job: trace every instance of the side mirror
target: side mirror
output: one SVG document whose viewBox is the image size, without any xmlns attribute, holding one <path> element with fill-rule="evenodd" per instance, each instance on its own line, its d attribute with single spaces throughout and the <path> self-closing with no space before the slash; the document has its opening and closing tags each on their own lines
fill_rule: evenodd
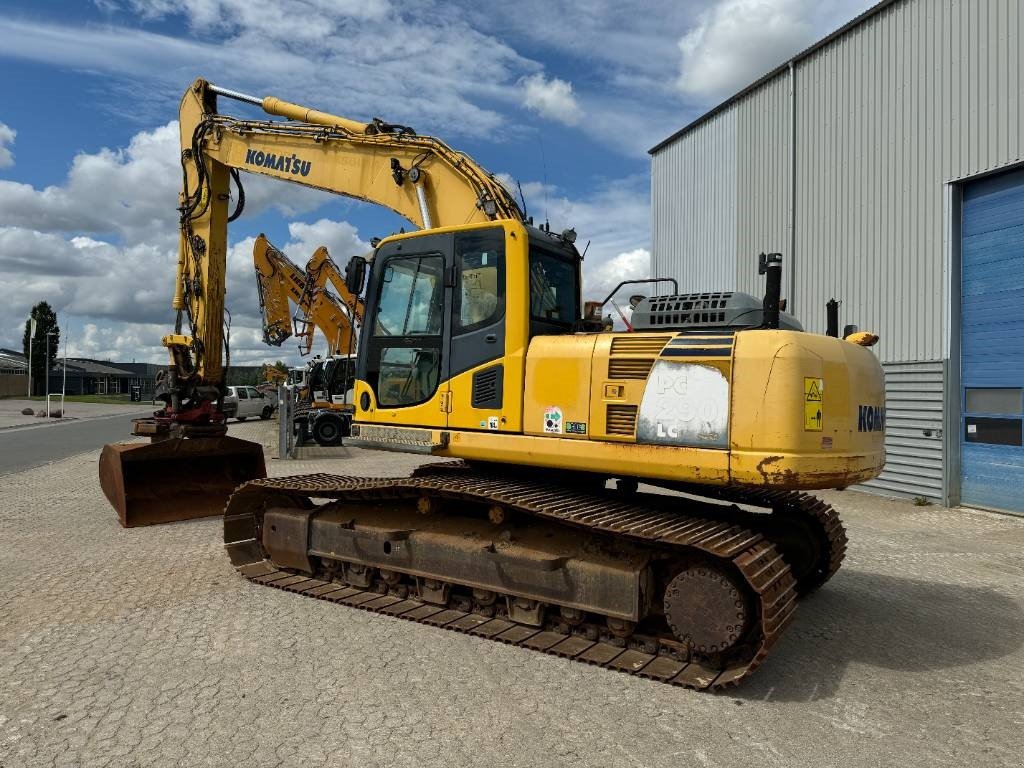
<svg viewBox="0 0 1024 768">
<path fill-rule="evenodd" d="M 361 293 L 363 286 L 367 264 L 366 260 L 360 256 L 353 256 L 349 261 L 345 270 L 345 284 L 347 289 L 353 296 L 357 296 Z"/>
</svg>

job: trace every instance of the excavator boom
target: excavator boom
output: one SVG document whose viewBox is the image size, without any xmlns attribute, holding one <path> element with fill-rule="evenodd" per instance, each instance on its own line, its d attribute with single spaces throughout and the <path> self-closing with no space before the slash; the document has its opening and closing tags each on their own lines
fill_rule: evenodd
<svg viewBox="0 0 1024 768">
<path fill-rule="evenodd" d="M 513 196 L 497 179 L 464 154 L 451 149 L 442 141 L 378 119 L 365 123 L 318 111 L 272 97 L 258 98 L 217 87 L 200 78 L 184 93 L 178 110 L 184 185 L 179 196 L 180 240 L 172 306 L 175 315 L 173 331 L 162 339 L 171 361 L 155 392 L 164 405 L 152 418 L 137 420 L 132 433 L 150 437 L 153 445 L 108 446 L 101 457 L 100 484 L 126 526 L 215 514 L 238 482 L 265 475 L 260 445 L 225 437 L 227 425 L 221 408 L 229 349 L 224 306 L 228 223 L 240 215 L 245 204 L 240 171 L 259 174 L 379 204 L 396 212 L 420 228 L 524 217 Z M 323 289 L 327 280 L 339 288 L 344 282 L 325 252 L 311 263 L 313 282 L 303 281 L 310 322 L 307 341 L 311 342 L 313 327 L 332 328 L 323 318 L 341 310 Z M 283 121 L 242 120 L 217 112 L 218 96 L 258 105 L 270 116 L 287 118 Z M 261 292 L 274 338 L 285 338 L 287 309 L 280 296 L 263 287 Z M 207 502 L 198 505 L 171 491 L 191 476 Z M 161 483 L 143 465 L 166 468 L 171 457 L 191 457 Z M 344 329 L 331 343 L 341 350 L 352 345 Z M 238 191 L 233 210 L 229 210 L 232 182 Z M 190 446 L 180 443 L 187 438 L 203 442 Z"/>
</svg>

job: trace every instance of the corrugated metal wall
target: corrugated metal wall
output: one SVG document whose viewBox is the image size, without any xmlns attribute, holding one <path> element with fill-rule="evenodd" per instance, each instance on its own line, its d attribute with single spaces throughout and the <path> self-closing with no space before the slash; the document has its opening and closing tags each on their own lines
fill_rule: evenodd
<svg viewBox="0 0 1024 768">
<path fill-rule="evenodd" d="M 756 274 L 757 254 L 764 252 L 779 252 L 788 257 L 790 250 L 790 203 L 791 173 L 790 158 L 791 114 L 788 74 L 773 79 L 738 103 L 738 135 L 737 227 L 737 280 L 735 289 L 759 296 L 763 291 L 763 279 Z M 791 268 L 787 258 L 783 270 Z"/>
<path fill-rule="evenodd" d="M 950 328 L 950 269 L 945 185 L 1022 162 L 1024 155 L 1024 5 L 1020 0 L 902 0 L 884 8 L 830 42 L 795 61 L 795 131 L 791 131 L 790 75 L 785 69 L 653 154 L 653 246 L 656 271 L 690 283 L 688 276 L 727 275 L 725 247 L 733 245 L 734 282 L 723 286 L 759 295 L 763 288 L 752 259 L 763 249 L 783 252 L 795 286 L 783 285 L 797 315 L 809 330 L 824 330 L 824 303 L 833 296 L 842 300 L 841 319 L 881 333 L 877 351 L 890 375 L 889 469 L 871 486 L 879 490 L 942 498 L 942 440 L 924 436 L 942 429 L 942 366 L 958 328 Z M 795 254 L 789 246 L 791 134 L 795 136 Z M 684 215 L 694 225 L 670 230 L 665 224 Z M 721 200 L 731 189 L 736 196 L 732 207 Z M 721 144 L 735 136 L 735 154 Z"/>
<path fill-rule="evenodd" d="M 941 503 L 943 496 L 943 430 L 944 366 L 942 362 L 907 363 L 892 363 L 884 365 L 886 376 L 886 467 L 881 476 L 866 484 L 866 488 L 890 494 L 912 497 L 921 496 Z"/>
<path fill-rule="evenodd" d="M 782 72 L 653 155 L 652 165 L 654 271 L 681 278 L 683 284 L 761 292 L 752 257 L 762 250 L 781 250 L 795 274 L 794 310 L 810 330 L 824 328 L 824 303 L 833 296 L 842 300 L 841 320 L 880 331 L 879 356 L 889 362 L 942 359 L 946 352 L 943 184 L 1024 160 L 1024 104 L 1021 45 L 1024 41 L 1024 11 L 1020 0 L 905 0 L 889 6 L 823 48 L 796 62 L 796 253 L 789 253 L 789 74 Z M 721 265 L 731 245 L 736 282 L 723 286 L 708 279 L 729 274 Z"/>
<path fill-rule="evenodd" d="M 1024 153 L 1019 46 L 1024 39 L 1021 0 L 907 0 L 893 5 L 797 65 L 797 182 L 796 303 L 800 314 L 818 310 L 832 295 L 844 300 L 843 319 L 880 332 L 879 355 L 886 361 L 941 359 L 944 355 L 945 293 L 943 183 L 1019 161 Z"/>
<path fill-rule="evenodd" d="M 737 143 L 735 109 L 728 109 L 717 119 L 697 129 L 683 142 L 677 142 L 660 153 L 652 168 L 652 275 L 677 277 L 683 292 L 729 289 L 735 284 L 737 222 L 736 165 Z"/>
</svg>

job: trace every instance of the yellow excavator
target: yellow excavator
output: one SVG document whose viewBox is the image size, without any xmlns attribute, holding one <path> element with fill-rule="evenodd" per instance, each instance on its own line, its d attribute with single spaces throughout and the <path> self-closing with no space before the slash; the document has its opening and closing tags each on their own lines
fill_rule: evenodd
<svg viewBox="0 0 1024 768">
<path fill-rule="evenodd" d="M 353 437 L 361 446 L 444 457 L 403 479 L 315 475 L 251 479 L 231 494 L 224 514 L 224 546 L 237 571 L 255 583 L 549 653 L 677 685 L 706 690 L 736 684 L 758 667 L 789 624 L 800 597 L 821 586 L 841 566 L 847 538 L 836 513 L 808 490 L 846 487 L 875 477 L 884 466 L 884 378 L 867 333 L 841 338 L 804 332 L 795 318 L 780 311 L 781 256 L 762 255 L 758 268 L 767 278 L 763 300 L 736 293 L 658 295 L 636 300 L 629 332 L 607 332 L 581 312 L 581 260 L 573 231 L 534 227 L 506 188 L 468 157 L 440 141 L 380 120 L 362 123 L 271 98 L 255 98 L 197 80 L 182 98 L 180 119 L 185 186 L 181 195 L 181 244 L 174 298 L 177 326 L 164 340 L 172 362 L 158 395 L 167 406 L 134 429 L 166 440 L 102 455 L 100 473 L 104 489 L 125 520 L 142 499 L 187 516 L 195 499 L 180 489 L 227 477 L 212 493 L 261 468 L 224 454 L 217 409 L 222 386 L 224 273 L 231 183 L 244 170 L 374 202 L 396 211 L 421 229 L 380 240 L 370 261 L 350 260 L 344 277 L 352 294 L 366 297 L 365 322 L 358 342 Z M 218 112 L 218 96 L 248 102 L 285 121 L 239 119 Z M 132 452 L 152 466 L 144 492 L 130 478 Z M 184 446 L 188 462 L 166 458 Z"/>
<path fill-rule="evenodd" d="M 306 385 L 297 388 L 294 409 L 294 422 L 302 443 L 309 435 L 321 446 L 337 445 L 349 434 L 354 410 L 350 393 L 354 382 L 355 342 L 363 317 L 363 301 L 349 292 L 339 269 L 324 246 L 317 249 L 303 271 L 261 233 L 254 243 L 253 254 L 265 344 L 279 346 L 294 335 L 299 341 L 299 352 L 305 356 L 311 353 L 317 328 L 327 341 L 326 356 L 318 356 L 310 361 Z M 296 314 L 291 315 L 290 304 L 296 304 Z M 329 284 L 337 292 L 337 296 L 328 289 Z"/>
<path fill-rule="evenodd" d="M 299 354 L 310 355 L 318 328 L 325 339 L 329 354 L 348 354 L 354 352 L 357 327 L 362 323 L 363 302 L 360 298 L 352 296 L 345 285 L 344 278 L 326 248 L 322 246 L 315 251 L 303 271 L 261 233 L 254 243 L 253 256 L 263 327 L 264 343 L 278 347 L 294 335 L 299 341 Z M 291 314 L 290 304 L 296 304 L 296 315 Z M 329 284 L 337 291 L 337 297 L 328 290 Z"/>
</svg>

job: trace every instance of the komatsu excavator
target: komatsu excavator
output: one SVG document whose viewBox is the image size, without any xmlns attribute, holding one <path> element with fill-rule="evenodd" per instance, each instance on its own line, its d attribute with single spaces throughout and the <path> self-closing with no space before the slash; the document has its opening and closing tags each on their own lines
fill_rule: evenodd
<svg viewBox="0 0 1024 768">
<path fill-rule="evenodd" d="M 363 301 L 349 291 L 337 266 L 324 246 L 317 249 L 303 271 L 261 233 L 254 243 L 253 254 L 265 343 L 278 347 L 294 334 L 299 340 L 299 352 L 307 356 L 311 353 L 317 328 L 327 341 L 327 356 L 318 356 L 310 361 L 307 385 L 296 389 L 293 419 L 302 443 L 310 435 L 319 445 L 337 445 L 349 434 L 354 410 L 351 393 L 354 382 L 355 342 L 363 317 Z M 290 304 L 296 305 L 296 315 L 291 315 Z M 328 288 L 328 284 L 338 293 L 336 297 Z"/>
<path fill-rule="evenodd" d="M 172 360 L 159 394 L 167 406 L 135 431 L 164 435 L 190 458 L 175 465 L 158 454 L 145 494 L 169 508 L 195 503 L 180 490 L 217 472 L 232 482 L 260 468 L 219 454 L 224 438 L 204 436 L 220 426 L 224 280 L 230 180 L 244 170 L 368 200 L 395 210 L 421 229 L 381 240 L 370 262 L 354 258 L 345 272 L 350 291 L 365 295 L 366 319 L 358 344 L 354 437 L 364 446 L 444 457 L 401 479 L 321 475 L 249 480 L 231 494 L 224 515 L 224 545 L 238 571 L 254 583 L 554 654 L 669 683 L 708 690 L 738 683 L 762 662 L 788 625 L 799 600 L 837 572 L 847 540 L 835 511 L 805 491 L 849 486 L 877 476 L 884 464 L 883 373 L 864 336 L 843 339 L 808 333 L 779 308 L 780 256 L 761 257 L 768 284 L 763 302 L 737 293 L 655 296 L 637 302 L 631 321 L 634 332 L 600 332 L 581 318 L 581 259 L 571 229 L 559 234 L 532 226 L 508 190 L 472 160 L 439 141 L 378 120 L 365 124 L 278 100 L 246 96 L 197 80 L 183 97 L 180 116 L 185 184 L 181 197 L 181 246 L 173 305 L 179 320 L 165 342 Z M 160 442 L 102 456 L 100 472 L 107 495 L 128 516 L 143 496 L 129 477 L 129 455 L 160 447 Z M 218 112 L 217 96 L 249 102 L 287 121 L 242 120 Z"/>
</svg>

